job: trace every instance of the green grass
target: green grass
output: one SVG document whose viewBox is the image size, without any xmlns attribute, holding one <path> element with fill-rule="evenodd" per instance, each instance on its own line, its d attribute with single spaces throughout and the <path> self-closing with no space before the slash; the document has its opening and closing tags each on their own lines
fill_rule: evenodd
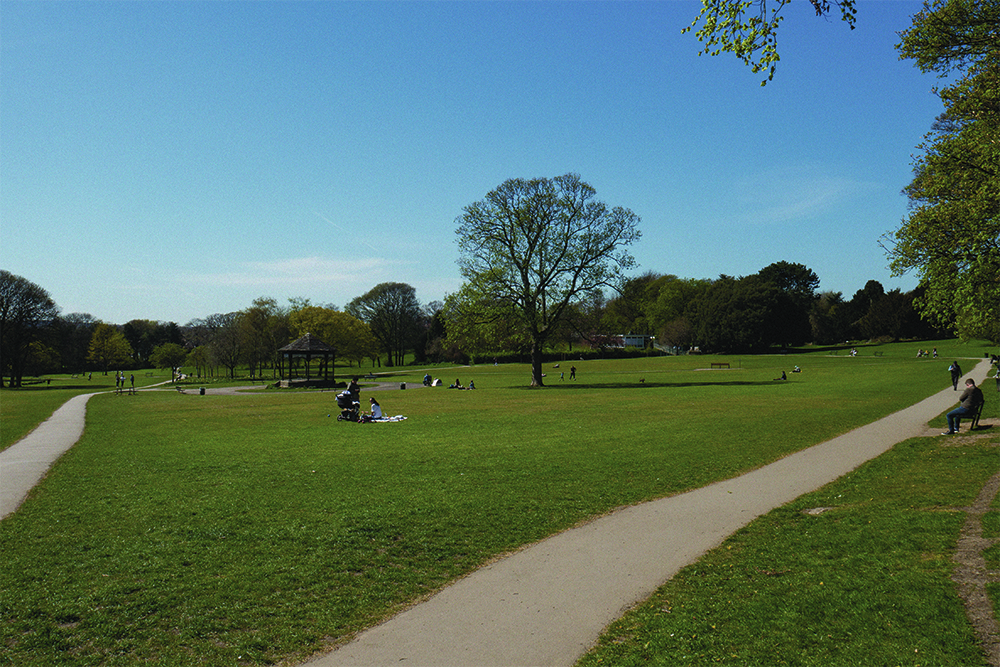
<svg viewBox="0 0 1000 667">
<path fill-rule="evenodd" d="M 684 569 L 644 604 L 612 625 L 594 650 L 578 663 L 583 667 L 602 665 L 915 665 L 986 665 L 949 576 L 952 570 L 951 555 L 966 515 L 959 508 L 970 505 L 987 479 L 1000 469 L 995 443 L 946 448 L 942 438 L 912 439 L 841 479 L 753 522 L 695 564 Z M 807 508 L 833 508 L 816 516 L 804 513 Z"/>
<path fill-rule="evenodd" d="M 21 388 L 0 390 L 0 452 L 21 439 L 47 418 L 60 406 L 72 397 L 83 394 L 105 391 L 115 391 L 115 380 L 113 374 L 94 373 L 89 381 L 86 376 L 58 375 L 46 376 L 48 383 L 33 384 Z M 137 388 L 170 379 L 169 374 L 162 371 L 134 371 Z"/>
<path fill-rule="evenodd" d="M 476 379 L 477 391 L 417 388 L 376 394 L 386 413 L 408 415 L 403 423 L 366 425 L 337 422 L 334 392 L 270 391 L 263 395 L 203 396 L 151 391 L 127 400 L 108 395 L 90 400 L 86 435 L 54 467 L 19 511 L 0 523 L 0 591 L 0 664 L 263 664 L 301 657 L 338 641 L 495 557 L 613 508 L 697 487 L 759 466 L 915 402 L 948 384 L 946 365 L 914 360 L 886 345 L 886 355 L 849 358 L 818 354 L 731 358 L 732 370 L 706 371 L 713 357 L 577 362 L 578 381 L 558 381 L 559 370 L 546 366 L 548 389 L 528 389 L 529 367 L 513 365 L 434 370 L 445 381 Z M 422 369 L 393 369 L 390 381 L 420 384 Z M 772 379 L 797 364 L 804 370 L 783 383 Z"/>
</svg>

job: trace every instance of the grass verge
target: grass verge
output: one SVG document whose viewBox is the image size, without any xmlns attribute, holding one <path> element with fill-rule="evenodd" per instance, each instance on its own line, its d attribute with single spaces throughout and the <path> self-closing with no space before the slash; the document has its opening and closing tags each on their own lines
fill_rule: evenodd
<svg viewBox="0 0 1000 667">
<path fill-rule="evenodd" d="M 579 666 L 612 665 L 986 665 L 952 582 L 952 554 L 966 514 L 960 509 L 971 504 L 982 486 L 1000 467 L 995 439 L 948 447 L 946 438 L 920 438 L 907 441 L 858 470 L 751 523 L 662 587 L 651 599 L 612 625 Z M 815 516 L 806 510 L 824 510 Z"/>
</svg>

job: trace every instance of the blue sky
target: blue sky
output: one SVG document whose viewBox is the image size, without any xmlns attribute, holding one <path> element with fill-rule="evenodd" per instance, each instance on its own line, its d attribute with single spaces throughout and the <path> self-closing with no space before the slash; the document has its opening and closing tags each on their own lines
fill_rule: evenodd
<svg viewBox="0 0 1000 667">
<path fill-rule="evenodd" d="M 901 190 L 911 180 L 911 156 L 942 106 L 931 90 L 939 81 L 898 60 L 894 47 L 920 2 L 860 0 L 855 31 L 836 18 L 816 19 L 807 0 L 791 2 L 780 34 L 778 75 L 767 85 L 733 56 L 697 56 L 701 46 L 693 34 L 680 34 L 701 10 L 699 2 L 23 2 L 3 0 L 0 9 L 0 266 L 45 287 L 65 313 L 84 312 L 115 324 L 138 318 L 179 322 L 245 308 L 257 297 L 303 298 L 340 307 L 382 281 L 409 282 L 423 304 L 459 288 L 455 231 L 462 209 L 507 179 L 579 173 L 608 205 L 630 207 L 642 220 L 643 239 L 632 248 L 639 270 L 696 278 L 751 274 L 776 260 L 803 263 L 819 275 L 822 289 L 852 294 L 871 279 L 909 291 L 915 277 L 891 278 L 878 239 L 898 226 L 908 207 Z"/>
</svg>

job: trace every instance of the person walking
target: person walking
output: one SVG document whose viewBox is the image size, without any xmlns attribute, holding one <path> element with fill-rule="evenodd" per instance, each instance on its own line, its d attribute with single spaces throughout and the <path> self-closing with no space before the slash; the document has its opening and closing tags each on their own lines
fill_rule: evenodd
<svg viewBox="0 0 1000 667">
<path fill-rule="evenodd" d="M 576 368 L 575 366 L 571 366 L 570 373 L 570 379 L 575 381 L 576 377 Z"/>
<path fill-rule="evenodd" d="M 958 383 L 962 375 L 961 368 L 956 360 L 949 368 L 951 374 L 951 378 L 953 385 L 953 390 L 957 390 Z"/>
</svg>

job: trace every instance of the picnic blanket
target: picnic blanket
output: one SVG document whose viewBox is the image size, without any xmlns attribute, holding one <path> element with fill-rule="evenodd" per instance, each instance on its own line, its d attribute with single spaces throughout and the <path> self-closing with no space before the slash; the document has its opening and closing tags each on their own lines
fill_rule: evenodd
<svg viewBox="0 0 1000 667">
<path fill-rule="evenodd" d="M 408 419 L 402 415 L 398 415 L 390 417 L 383 417 L 375 419 L 368 415 L 363 415 L 359 418 L 358 423 L 385 423 L 402 421 Z"/>
</svg>

